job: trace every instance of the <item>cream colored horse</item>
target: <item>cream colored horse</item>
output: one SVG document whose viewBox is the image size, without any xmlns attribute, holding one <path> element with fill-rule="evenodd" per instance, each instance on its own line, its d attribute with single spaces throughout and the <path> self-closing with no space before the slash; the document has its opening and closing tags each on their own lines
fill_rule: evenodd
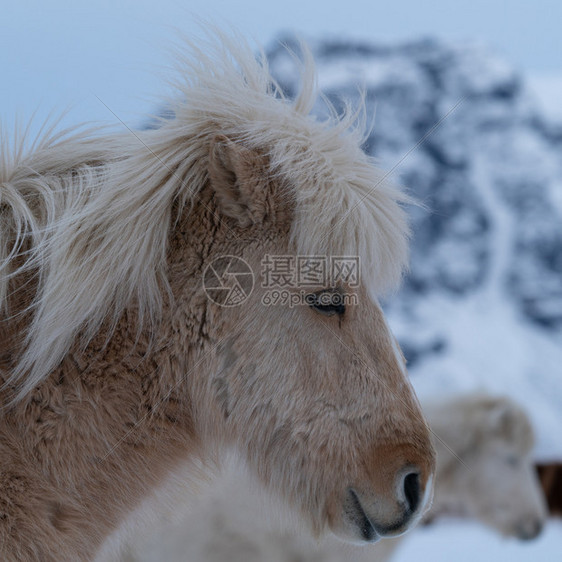
<svg viewBox="0 0 562 562">
<path fill-rule="evenodd" d="M 434 503 L 428 518 L 449 514 L 477 520 L 501 534 L 525 540 L 534 538 L 539 534 L 546 518 L 545 500 L 535 472 L 531 454 L 533 439 L 528 418 L 519 406 L 507 398 L 473 394 L 425 405 L 424 412 L 435 434 L 438 454 Z M 372 546 L 350 547 L 336 540 L 311 541 L 298 527 L 298 522 L 271 498 L 247 472 L 232 464 L 219 479 L 209 483 L 199 497 L 192 502 L 194 510 L 171 513 L 154 528 L 148 539 L 132 539 L 121 560 L 129 562 L 155 562 L 161 560 L 172 562 L 289 562 L 296 560 L 303 562 L 379 562 L 389 559 L 403 537 L 383 541 Z"/>
<path fill-rule="evenodd" d="M 2 140 L 0 159 L 0 367 L 2 411 L 0 421 L 0 560 L 87 560 L 93 558 L 103 542 L 136 513 L 178 466 L 211 464 L 218 451 L 234 447 L 266 488 L 285 498 L 316 534 L 328 529 L 349 541 L 366 542 L 404 532 L 418 521 L 430 502 L 435 456 L 428 429 L 407 378 L 404 362 L 377 303 L 376 294 L 398 282 L 407 257 L 407 225 L 400 203 L 403 199 L 359 148 L 364 134 L 351 116 L 320 123 L 308 115 L 315 101 L 313 66 L 305 60 L 303 91 L 295 102 L 282 98 L 265 65 L 241 40 L 224 39 L 191 47 L 180 61 L 175 93 L 168 103 L 176 117 L 149 131 L 113 134 L 100 131 L 42 135 L 36 142 Z M 329 261 L 341 256 L 358 262 L 362 278 L 349 274 L 315 278 L 283 288 L 295 306 L 270 306 L 270 288 L 261 275 L 265 263 L 278 256 L 293 264 L 311 256 Z"/>
<path fill-rule="evenodd" d="M 529 420 L 520 406 L 507 398 L 476 394 L 461 397 L 442 403 L 425 404 L 424 411 L 432 427 L 442 440 L 435 440 L 438 456 L 436 492 L 430 517 L 437 517 L 442 514 L 450 514 L 475 519 L 492 528 L 502 535 L 516 537 L 524 540 L 534 538 L 540 533 L 547 514 L 545 500 L 532 459 L 533 433 Z"/>
</svg>

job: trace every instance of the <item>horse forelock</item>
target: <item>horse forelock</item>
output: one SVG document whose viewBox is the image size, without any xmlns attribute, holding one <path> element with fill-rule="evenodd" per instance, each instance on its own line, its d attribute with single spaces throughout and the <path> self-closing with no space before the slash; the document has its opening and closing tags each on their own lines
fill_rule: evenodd
<svg viewBox="0 0 562 562">
<path fill-rule="evenodd" d="M 366 125 L 364 100 L 355 110 L 350 107 L 341 115 L 333 114 L 322 122 L 310 115 L 318 97 L 315 67 L 310 51 L 302 44 L 301 89 L 295 101 L 287 100 L 270 74 L 264 53 L 257 59 L 246 43 L 222 37 L 222 42 L 207 45 L 204 53 L 198 50 L 196 58 L 190 56 L 179 58 L 179 76 L 190 78 L 189 82 L 173 82 L 181 94 L 169 100 L 169 105 L 176 116 L 175 124 L 179 135 L 187 123 L 199 130 L 199 139 L 214 136 L 217 130 L 267 154 L 269 158 L 271 170 L 288 183 L 295 199 L 296 207 L 291 232 L 295 252 L 301 255 L 359 256 L 364 281 L 375 295 L 397 286 L 407 263 L 409 230 L 405 213 L 399 204 L 410 201 L 365 154 L 361 146 L 369 132 Z M 202 122 L 201 115 L 207 116 Z"/>
<path fill-rule="evenodd" d="M 321 123 L 309 115 L 317 97 L 314 68 L 309 52 L 304 48 L 303 87 L 296 101 L 286 100 L 270 74 L 263 54 L 258 59 L 245 41 L 222 36 L 205 47 L 191 43 L 177 60 L 178 78 L 172 81 L 174 92 L 166 102 L 176 118 L 162 119 L 157 129 L 124 134 L 79 134 L 64 138 L 52 131 L 25 152 L 21 147 L 10 155 L 2 141 L 0 178 L 3 220 L 0 243 L 0 267 L 6 274 L 0 288 L 0 299 L 5 302 L 19 242 L 24 239 L 32 241 L 22 268 L 41 272 L 23 355 L 7 381 L 21 383 L 22 396 L 42 380 L 62 360 L 80 331 L 86 344 L 105 322 L 114 323 L 134 299 L 137 304 L 140 323 L 158 321 L 166 283 L 166 252 L 173 202 L 191 206 L 207 181 L 208 146 L 217 134 L 229 136 L 268 155 L 271 173 L 278 174 L 289 186 L 296 204 L 290 235 L 295 252 L 302 255 L 352 256 L 359 257 L 363 283 L 369 283 L 374 294 L 397 284 L 407 260 L 408 225 L 400 203 L 407 200 L 372 164 L 360 147 L 365 133 L 356 114 L 350 113 Z"/>
</svg>

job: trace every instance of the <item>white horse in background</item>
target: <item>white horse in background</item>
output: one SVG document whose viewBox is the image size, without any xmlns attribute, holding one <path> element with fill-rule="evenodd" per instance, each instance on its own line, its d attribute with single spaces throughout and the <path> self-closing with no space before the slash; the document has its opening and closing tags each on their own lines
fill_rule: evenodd
<svg viewBox="0 0 562 562">
<path fill-rule="evenodd" d="M 434 503 L 425 521 L 444 515 L 453 515 L 479 521 L 504 536 L 530 540 L 540 533 L 546 517 L 546 504 L 532 461 L 533 432 L 528 419 L 521 407 L 508 398 L 472 394 L 424 404 L 424 412 L 436 437 L 434 441 L 438 454 Z M 120 559 L 124 562 L 153 562 L 164 560 L 171 562 L 348 562 L 378 562 L 390 559 L 403 538 L 388 539 L 369 546 L 350 546 L 330 537 L 316 542 L 300 531 L 300 525 L 285 508 L 264 495 L 261 487 L 248 473 L 230 464 L 222 475 L 208 484 L 188 513 L 170 513 L 146 539 L 131 541 Z"/>
<path fill-rule="evenodd" d="M 504 536 L 516 537 L 523 540 L 535 538 L 540 533 L 547 514 L 545 499 L 535 470 L 532 454 L 534 439 L 531 425 L 522 408 L 506 397 L 492 397 L 475 394 L 440 403 L 426 404 L 424 409 L 436 434 L 442 439 L 435 439 L 438 456 L 437 483 L 433 506 L 428 517 L 433 518 L 443 514 L 456 515 L 478 520 Z"/>
</svg>

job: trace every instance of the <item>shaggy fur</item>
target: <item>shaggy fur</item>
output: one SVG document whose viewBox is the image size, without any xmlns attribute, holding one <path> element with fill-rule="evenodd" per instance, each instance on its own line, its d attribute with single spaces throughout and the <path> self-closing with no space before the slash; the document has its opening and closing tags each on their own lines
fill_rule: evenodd
<svg viewBox="0 0 562 562">
<path fill-rule="evenodd" d="M 316 99 L 314 70 L 310 59 L 304 71 L 302 92 L 294 103 L 284 99 L 270 76 L 264 57 L 257 61 L 246 45 L 224 39 L 220 45 L 209 44 L 205 51 L 191 47 L 190 56 L 179 57 L 175 94 L 167 103 L 176 119 L 163 119 L 156 130 L 100 137 L 93 132 L 46 134 L 26 148 L 26 135 L 16 141 L 12 152 L 3 136 L 0 160 L 2 222 L 0 244 L 0 298 L 7 294 L 10 279 L 23 271 L 40 269 L 39 286 L 33 302 L 33 319 L 26 335 L 25 349 L 9 379 L 22 385 L 24 394 L 37 384 L 61 361 L 80 330 L 84 346 L 107 318 L 113 324 L 134 299 L 138 307 L 139 321 L 150 320 L 153 326 L 161 316 L 162 293 L 169 289 L 165 267 L 169 225 L 200 193 L 208 179 L 207 152 L 217 133 L 240 140 L 247 147 L 267 152 L 270 171 L 295 188 L 290 192 L 295 204 L 290 234 L 296 254 L 360 256 L 363 276 L 375 294 L 396 285 L 406 264 L 408 230 L 404 212 L 396 203 L 407 198 L 385 181 L 360 148 L 365 132 L 351 114 L 338 120 L 318 123 L 308 115 Z M 27 249 L 22 264 L 12 258 Z"/>
<path fill-rule="evenodd" d="M 446 514 L 458 515 L 476 520 L 504 535 L 528 540 L 539 534 L 546 517 L 544 498 L 533 469 L 530 453 L 533 441 L 531 428 L 527 417 L 519 405 L 506 398 L 476 394 L 458 397 L 425 405 L 424 410 L 432 429 L 440 438 L 436 443 L 438 454 L 434 503 L 427 520 Z M 271 562 L 381 562 L 389 559 L 403 538 L 385 540 L 373 546 L 355 547 L 327 538 L 315 543 L 299 531 L 299 522 L 280 505 L 266 496 L 257 481 L 233 463 L 195 499 L 190 501 L 188 514 L 181 507 L 154 526 L 148 537 L 131 539 L 118 558 L 123 562 L 155 562 L 161 560 L 172 562 Z M 441 442 L 447 443 L 456 454 L 452 454 Z"/>
<path fill-rule="evenodd" d="M 180 58 L 176 93 L 168 103 L 176 116 L 150 131 L 112 136 L 101 132 L 47 133 L 29 146 L 25 138 L 16 141 L 12 151 L 3 137 L 0 176 L 0 294 L 3 303 L 0 335 L 1 418 L 0 423 L 0 559 L 5 560 L 89 560 L 100 546 L 180 464 L 212 462 L 216 450 L 234 446 L 269 490 L 275 490 L 304 515 L 315 533 L 328 528 L 350 540 L 363 540 L 365 521 L 375 521 L 379 534 L 401 532 L 415 523 L 428 505 L 435 459 L 427 427 L 406 376 L 403 361 L 373 294 L 397 281 L 405 262 L 407 229 L 398 191 L 384 181 L 360 148 L 360 132 L 350 131 L 351 117 L 321 124 L 306 114 L 314 102 L 312 66 L 305 66 L 303 91 L 295 103 L 282 98 L 261 59 L 239 40 L 222 39 L 212 46 L 190 47 L 190 55 Z M 234 255 L 246 260 L 256 274 L 265 255 L 323 254 L 360 256 L 363 281 L 360 287 L 340 287 L 358 297 L 358 304 L 331 318 L 309 307 L 266 307 L 260 303 L 265 291 L 258 281 L 250 298 L 240 307 L 224 308 L 206 298 L 201 282 L 206 266 L 219 256 Z M 420 504 L 410 511 L 402 478 L 413 469 L 419 479 Z"/>
</svg>

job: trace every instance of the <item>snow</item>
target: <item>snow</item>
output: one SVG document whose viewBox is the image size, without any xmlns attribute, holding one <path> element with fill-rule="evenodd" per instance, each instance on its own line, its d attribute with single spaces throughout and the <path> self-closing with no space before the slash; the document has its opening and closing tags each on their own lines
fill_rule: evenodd
<svg viewBox="0 0 562 562">
<path fill-rule="evenodd" d="M 532 421 L 536 434 L 535 458 L 545 461 L 562 459 L 562 439 L 559 431 L 552 430 L 562 426 L 562 340 L 559 333 L 538 328 L 525 321 L 506 293 L 503 276 L 513 258 L 511 246 L 515 231 L 519 226 L 497 190 L 491 189 L 480 154 L 475 163 L 476 189 L 487 210 L 493 217 L 493 234 L 491 238 L 489 268 L 486 279 L 474 293 L 462 299 L 442 292 L 415 300 L 413 316 L 401 321 L 391 314 L 390 321 L 399 339 L 406 339 L 413 328 L 424 332 L 424 326 L 429 325 L 433 332 L 446 335 L 447 345 L 440 353 L 431 355 L 411 371 L 413 385 L 422 398 L 478 390 L 510 395 L 524 406 Z M 460 260 L 455 270 L 463 272 L 462 256 L 452 241 L 448 240 L 450 248 L 439 247 L 441 251 L 448 251 L 449 260 Z M 526 143 L 516 139 L 521 151 L 531 153 L 537 149 L 534 137 Z M 519 173 L 527 171 L 522 165 Z"/>
<path fill-rule="evenodd" d="M 562 520 L 556 519 L 548 522 L 541 535 L 533 541 L 524 542 L 513 539 L 504 539 L 486 528 L 475 523 L 452 520 L 444 520 L 425 527 L 421 527 L 412 532 L 400 545 L 392 562 L 411 562 L 412 560 L 428 562 L 459 562 L 490 561 L 499 562 L 503 561 L 516 562 L 554 562 L 560 554 L 562 546 Z"/>
<path fill-rule="evenodd" d="M 454 298 L 439 295 L 429 298 L 418 305 L 413 318 L 401 319 L 397 313 L 390 316 L 390 324 L 399 338 L 407 339 L 412 331 L 427 335 L 426 345 L 429 346 L 443 334 L 447 334 L 447 345 L 438 353 L 430 354 L 411 371 L 412 382 L 421 399 L 479 390 L 509 395 L 524 406 L 534 425 L 536 434 L 535 458 L 543 460 L 559 460 L 562 456 L 562 447 L 560 435 L 562 394 L 560 352 L 560 343 L 552 336 L 538 332 L 520 319 L 507 301 L 482 293 L 460 302 Z M 425 327 L 428 323 L 432 326 L 429 334 Z"/>
<path fill-rule="evenodd" d="M 547 117 L 557 122 L 562 123 L 562 73 L 551 73 L 545 74 L 530 75 L 529 80 L 530 88 L 537 97 L 541 108 Z"/>
</svg>

